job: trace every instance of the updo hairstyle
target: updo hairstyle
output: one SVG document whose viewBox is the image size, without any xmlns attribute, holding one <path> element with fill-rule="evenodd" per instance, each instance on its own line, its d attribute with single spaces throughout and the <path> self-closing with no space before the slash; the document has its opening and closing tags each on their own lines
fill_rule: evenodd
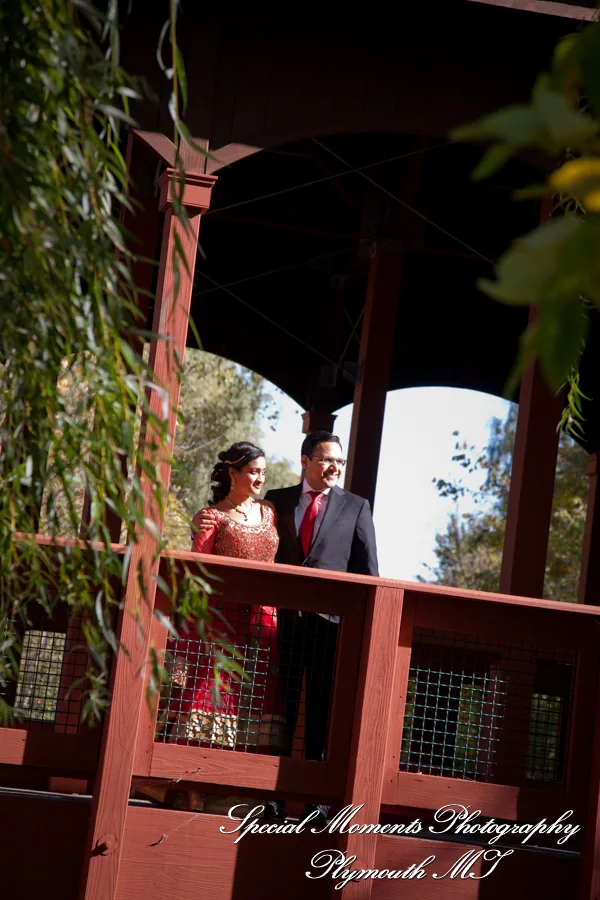
<svg viewBox="0 0 600 900">
<path fill-rule="evenodd" d="M 240 471 L 249 463 L 265 455 L 262 449 L 247 441 L 241 441 L 233 444 L 229 449 L 218 454 L 219 461 L 215 466 L 211 475 L 211 483 L 212 497 L 209 501 L 209 505 L 214 505 L 226 498 L 231 488 L 230 468 Z"/>
</svg>

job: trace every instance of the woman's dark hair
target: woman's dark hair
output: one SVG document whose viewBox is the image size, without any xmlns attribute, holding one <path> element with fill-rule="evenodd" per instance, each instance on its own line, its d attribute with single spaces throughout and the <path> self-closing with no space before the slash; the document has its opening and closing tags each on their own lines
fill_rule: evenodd
<svg viewBox="0 0 600 900">
<path fill-rule="evenodd" d="M 250 442 L 242 441 L 233 444 L 229 449 L 218 454 L 219 461 L 214 468 L 211 475 L 211 483 L 212 497 L 209 501 L 209 505 L 215 505 L 225 498 L 229 493 L 231 486 L 230 469 L 233 468 L 239 471 L 247 464 L 265 455 L 264 451 Z"/>
</svg>

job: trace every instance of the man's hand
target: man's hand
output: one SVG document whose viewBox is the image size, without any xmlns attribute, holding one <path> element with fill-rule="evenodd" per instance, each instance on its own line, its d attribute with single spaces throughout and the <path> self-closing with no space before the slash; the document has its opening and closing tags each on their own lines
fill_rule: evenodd
<svg viewBox="0 0 600 900">
<path fill-rule="evenodd" d="M 195 527 L 192 531 L 191 536 L 193 541 L 197 534 L 201 535 L 210 530 L 215 526 L 216 518 L 212 510 L 202 510 L 193 517 L 192 522 Z"/>
</svg>

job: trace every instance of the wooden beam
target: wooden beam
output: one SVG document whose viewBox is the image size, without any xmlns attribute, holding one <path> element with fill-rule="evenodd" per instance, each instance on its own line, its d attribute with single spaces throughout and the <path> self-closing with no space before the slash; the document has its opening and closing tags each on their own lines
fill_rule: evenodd
<svg viewBox="0 0 600 900">
<path fill-rule="evenodd" d="M 398 243 L 379 241 L 369 267 L 369 275 L 359 355 L 359 373 L 354 395 L 354 402 L 345 488 L 367 499 L 373 508 L 374 502 L 387 392 L 389 384 L 393 353 L 397 310 L 399 300 L 403 258 L 403 253 Z"/>
<path fill-rule="evenodd" d="M 559 436 L 558 428 L 563 408 L 562 396 L 552 394 L 546 383 L 537 360 L 524 372 L 520 387 L 518 416 L 513 456 L 500 581 L 500 592 L 539 598 L 543 596 L 546 563 L 552 508 Z M 541 205 L 540 218 L 542 223 L 552 218 L 554 198 L 545 198 Z M 537 315 L 535 307 L 530 306 L 529 323 L 533 324 Z"/>
<path fill-rule="evenodd" d="M 146 665 L 159 562 L 157 538 L 147 530 L 133 548 L 126 585 L 125 601 L 118 628 L 118 638 L 129 654 L 119 653 L 114 663 L 111 680 L 112 703 L 104 722 L 100 761 L 96 778 L 81 888 L 82 900 L 115 900 L 140 711 L 144 698 L 143 670 Z M 174 216 L 169 200 L 170 185 L 175 175 L 168 169 L 161 193 L 165 202 L 163 234 L 150 357 L 155 382 L 168 389 L 167 430 L 172 442 L 176 424 L 175 410 L 179 399 L 178 359 L 183 361 L 185 349 L 201 214 L 207 206 L 188 208 L 189 228 L 185 230 Z M 142 485 L 145 507 L 144 514 L 162 528 L 161 516 L 157 507 L 152 483 L 142 476 Z M 174 253 L 178 241 L 182 245 L 188 267 L 180 266 L 178 295 L 175 295 Z M 164 421 L 163 398 L 154 390 L 150 396 L 150 408 L 157 421 Z M 161 465 L 161 478 L 166 493 L 170 480 L 169 454 L 172 448 L 167 446 Z M 151 420 L 143 424 L 147 441 L 155 439 L 155 427 Z M 215 179 L 205 176 L 203 205 Z M 191 195 L 197 198 L 201 187 Z"/>
<path fill-rule="evenodd" d="M 543 592 L 546 560 L 551 517 L 558 444 L 558 428 L 563 406 L 562 399 L 551 393 L 536 362 L 528 368 L 522 380 L 509 495 L 500 584 L 500 593 L 542 598 Z"/>
<path fill-rule="evenodd" d="M 593 604 L 600 600 L 600 486 L 598 453 L 588 455 L 586 462 L 586 471 L 589 480 L 588 487 L 588 498 L 580 575 L 578 594 L 578 602 L 586 604 Z"/>
<path fill-rule="evenodd" d="M 325 410 L 311 409 L 302 414 L 302 434 L 309 434 L 315 431 L 323 430 L 332 433 L 337 415 Z"/>
<path fill-rule="evenodd" d="M 595 723 L 592 750 L 592 764 L 590 776 L 587 786 L 589 801 L 586 820 L 584 824 L 579 871 L 579 881 L 577 895 L 577 900 L 596 900 L 600 895 L 600 679 L 594 683 L 594 696 L 588 708 L 588 715 Z"/>
<path fill-rule="evenodd" d="M 372 588 L 368 597 L 358 685 L 356 695 L 357 701 L 344 806 L 363 807 L 350 821 L 351 826 L 379 823 L 386 762 L 386 743 L 392 715 L 393 687 L 404 592 L 388 587 Z M 377 845 L 378 835 L 354 833 L 346 835 L 342 847 L 347 856 L 356 856 L 356 861 L 350 865 L 351 869 L 373 869 Z M 368 879 L 363 881 L 350 883 L 344 892 L 354 900 L 369 900 L 374 882 Z"/>
<path fill-rule="evenodd" d="M 592 8 L 546 0 L 467 0 L 467 2 L 476 2 L 511 9 L 517 9 L 522 11 L 531 12 L 592 22 L 597 20 L 597 10 Z"/>
<path fill-rule="evenodd" d="M 136 353 L 141 355 L 143 350 L 142 344 L 135 330 L 148 328 L 150 296 L 154 283 L 156 265 L 154 261 L 159 243 L 161 214 L 156 198 L 157 155 L 164 161 L 164 157 L 158 152 L 161 145 L 168 147 L 171 143 L 165 135 L 130 130 L 128 137 L 126 162 L 130 185 L 131 207 L 123 206 L 122 221 L 128 250 L 131 254 L 131 274 L 136 293 L 135 301 L 139 314 L 133 323 L 133 330 L 129 330 L 124 336 Z M 105 524 L 112 542 L 119 542 L 122 528 L 122 519 L 113 509 L 106 507 L 104 511 Z M 80 537 L 87 537 L 90 514 L 90 496 L 86 490 L 81 518 Z M 121 468 L 123 475 L 127 478 L 128 460 L 122 455 Z M 102 421 L 95 421 L 94 429 L 102 428 Z"/>
</svg>

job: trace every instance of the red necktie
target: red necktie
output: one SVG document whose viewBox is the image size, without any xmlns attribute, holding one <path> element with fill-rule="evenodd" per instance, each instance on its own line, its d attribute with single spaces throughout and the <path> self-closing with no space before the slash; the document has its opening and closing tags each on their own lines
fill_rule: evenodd
<svg viewBox="0 0 600 900">
<path fill-rule="evenodd" d="M 319 509 L 321 498 L 324 496 L 322 492 L 314 491 L 309 491 L 311 498 L 311 502 L 306 510 L 299 529 L 299 536 L 303 552 L 305 557 L 307 556 L 311 545 L 314 529 L 314 525 Z"/>
</svg>

